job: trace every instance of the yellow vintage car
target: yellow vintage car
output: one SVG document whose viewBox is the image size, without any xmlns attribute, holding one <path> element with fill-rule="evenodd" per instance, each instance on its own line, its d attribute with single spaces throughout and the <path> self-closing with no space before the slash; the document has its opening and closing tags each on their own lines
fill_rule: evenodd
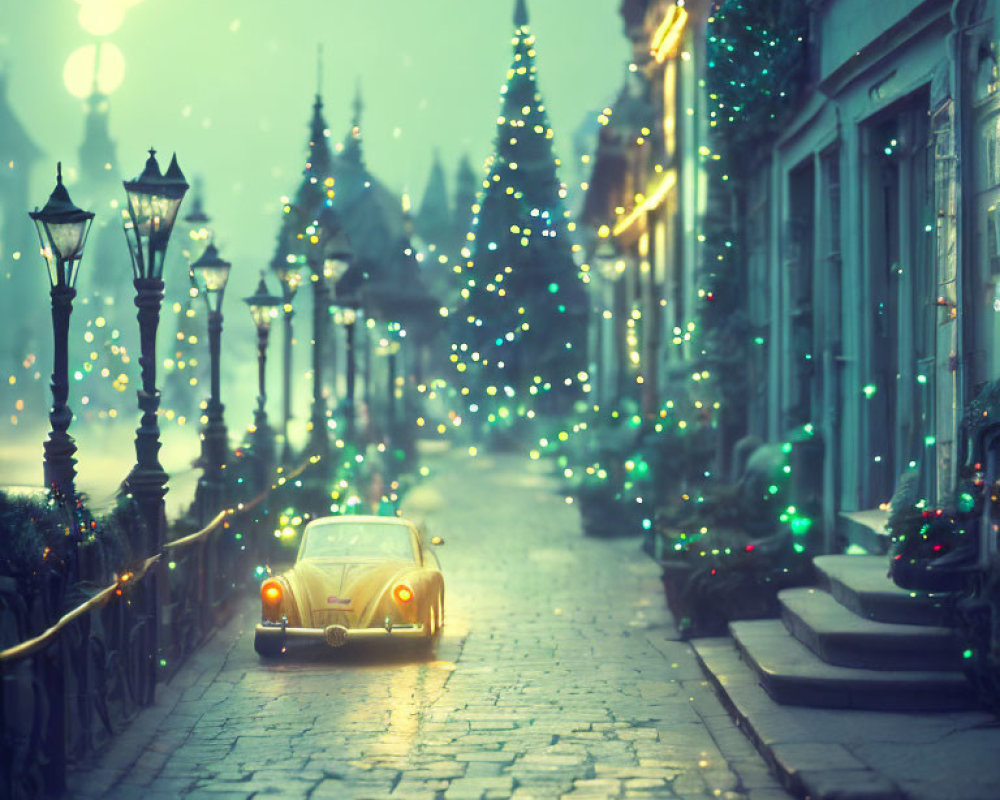
<svg viewBox="0 0 1000 800">
<path fill-rule="evenodd" d="M 444 622 L 444 584 L 439 562 L 417 526 L 399 517 L 349 515 L 319 518 L 306 525 L 294 566 L 282 574 L 268 578 L 261 584 L 262 620 L 255 630 L 254 648 L 261 657 L 274 658 L 284 653 L 289 640 L 322 641 L 334 647 L 362 639 L 403 639 L 423 641 L 429 646 L 436 641 Z M 442 544 L 436 536 L 430 543 Z"/>
</svg>

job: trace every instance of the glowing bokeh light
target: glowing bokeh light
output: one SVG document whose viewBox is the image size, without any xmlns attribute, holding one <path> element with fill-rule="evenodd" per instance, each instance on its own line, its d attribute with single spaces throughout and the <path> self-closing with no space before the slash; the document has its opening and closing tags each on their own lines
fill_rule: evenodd
<svg viewBox="0 0 1000 800">
<path fill-rule="evenodd" d="M 78 98 L 87 98 L 92 92 L 95 85 L 95 67 L 97 72 L 96 79 L 96 88 L 102 94 L 109 95 L 119 88 L 124 79 L 125 69 L 125 60 L 120 50 L 113 43 L 101 43 L 100 48 L 100 58 L 97 62 L 97 45 L 85 45 L 77 49 L 68 57 L 63 70 L 64 84 L 71 94 Z"/>
<path fill-rule="evenodd" d="M 125 10 L 131 3 L 126 0 L 82 0 L 78 18 L 80 26 L 86 31 L 96 36 L 106 36 L 116 31 L 121 25 L 124 20 Z"/>
</svg>

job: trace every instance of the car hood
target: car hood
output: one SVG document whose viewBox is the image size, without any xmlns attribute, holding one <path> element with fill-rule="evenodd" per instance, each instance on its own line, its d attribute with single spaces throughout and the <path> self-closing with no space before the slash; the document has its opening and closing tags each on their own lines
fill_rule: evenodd
<svg viewBox="0 0 1000 800">
<path fill-rule="evenodd" d="M 352 626 L 367 623 L 367 618 L 395 579 L 416 565 L 410 562 L 400 560 L 351 562 L 317 559 L 308 559 L 295 564 L 295 589 L 303 620 L 310 619 L 313 625 L 323 625 L 338 622 Z"/>
</svg>

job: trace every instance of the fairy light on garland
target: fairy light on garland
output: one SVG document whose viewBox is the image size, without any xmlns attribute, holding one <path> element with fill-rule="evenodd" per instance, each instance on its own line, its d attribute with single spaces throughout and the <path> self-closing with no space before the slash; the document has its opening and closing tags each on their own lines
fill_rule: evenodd
<svg viewBox="0 0 1000 800">
<path fill-rule="evenodd" d="M 552 152 L 553 133 L 536 81 L 535 38 L 531 33 L 523 0 L 517 0 L 512 62 L 501 95 L 494 154 L 487 160 L 482 192 L 473 207 L 472 225 L 461 253 L 466 262 L 455 269 L 461 278 L 460 311 L 456 316 L 457 336 L 449 355 L 470 414 L 490 426 L 510 427 L 518 420 L 535 418 L 537 410 L 562 411 L 583 392 L 578 377 L 585 365 L 586 318 L 587 298 L 573 254 L 580 248 L 569 240 L 576 227 L 563 203 L 567 193 L 556 177 L 560 161 Z"/>
<path fill-rule="evenodd" d="M 710 101 L 709 128 L 725 129 L 726 136 L 736 139 L 756 138 L 776 128 L 781 116 L 791 105 L 804 81 L 806 62 L 804 55 L 808 16 L 806 4 L 785 2 L 781 0 L 722 0 L 708 19 L 707 37 L 708 97 Z"/>
</svg>

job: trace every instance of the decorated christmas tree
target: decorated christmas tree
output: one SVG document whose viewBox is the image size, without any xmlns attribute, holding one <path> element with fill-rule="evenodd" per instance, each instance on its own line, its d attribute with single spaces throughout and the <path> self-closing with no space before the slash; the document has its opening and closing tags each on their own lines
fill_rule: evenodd
<svg viewBox="0 0 1000 800">
<path fill-rule="evenodd" d="M 472 208 L 472 225 L 463 251 L 461 305 L 451 357 L 458 372 L 460 390 L 475 417 L 492 427 L 506 428 L 540 413 L 564 413 L 581 394 L 581 384 L 586 382 L 585 333 L 587 298 L 574 257 L 570 234 L 575 228 L 563 203 L 567 190 L 559 182 L 552 146 L 553 133 L 536 80 L 535 37 L 531 34 L 524 0 L 517 0 L 514 19 L 513 58 L 502 93 L 495 148 L 479 200 Z"/>
</svg>

